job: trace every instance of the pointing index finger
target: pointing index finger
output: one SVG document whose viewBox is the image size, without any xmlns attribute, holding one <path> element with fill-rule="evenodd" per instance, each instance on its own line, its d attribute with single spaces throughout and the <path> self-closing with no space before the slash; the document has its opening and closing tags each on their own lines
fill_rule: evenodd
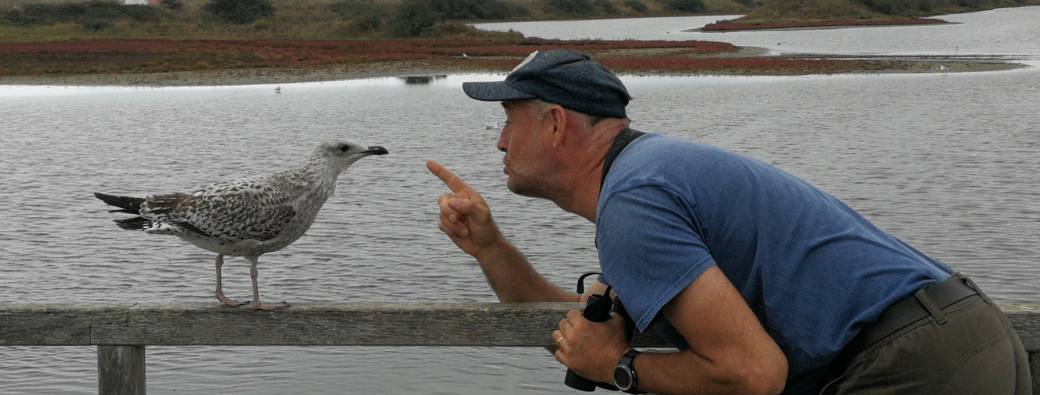
<svg viewBox="0 0 1040 395">
<path fill-rule="evenodd" d="M 465 189 L 471 189 L 468 185 L 452 172 L 443 166 L 432 160 L 427 161 L 427 169 L 436 176 L 453 192 L 459 192 Z"/>
</svg>

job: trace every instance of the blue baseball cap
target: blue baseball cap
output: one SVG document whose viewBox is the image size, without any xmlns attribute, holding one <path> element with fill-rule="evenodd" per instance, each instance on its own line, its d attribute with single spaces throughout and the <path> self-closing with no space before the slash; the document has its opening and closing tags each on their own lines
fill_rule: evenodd
<svg viewBox="0 0 1040 395">
<path fill-rule="evenodd" d="M 551 50 L 549 51 L 535 51 L 509 73 L 504 81 L 463 83 L 463 90 L 471 98 L 483 101 L 502 101 L 538 99 L 589 115 L 622 118 L 626 117 L 625 108 L 631 98 L 623 83 L 611 72 L 585 54 L 566 50 Z"/>
</svg>

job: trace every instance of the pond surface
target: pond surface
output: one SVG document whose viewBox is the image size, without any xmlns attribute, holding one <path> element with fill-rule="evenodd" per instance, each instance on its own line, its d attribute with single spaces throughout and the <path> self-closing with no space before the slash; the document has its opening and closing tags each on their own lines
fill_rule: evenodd
<svg viewBox="0 0 1040 395">
<path fill-rule="evenodd" d="M 1040 6 L 1005 8 L 981 12 L 943 15 L 935 17 L 952 23 L 936 25 L 843 28 L 837 29 L 793 29 L 714 33 L 692 32 L 688 31 L 719 20 L 734 19 L 741 15 L 653 18 L 650 24 L 647 19 L 613 19 L 603 20 L 517 22 L 476 24 L 479 29 L 502 31 L 514 30 L 529 36 L 560 39 L 588 39 L 699 40 L 722 41 L 741 46 L 765 47 L 776 53 L 800 53 L 877 55 L 1040 55 Z"/>
</svg>

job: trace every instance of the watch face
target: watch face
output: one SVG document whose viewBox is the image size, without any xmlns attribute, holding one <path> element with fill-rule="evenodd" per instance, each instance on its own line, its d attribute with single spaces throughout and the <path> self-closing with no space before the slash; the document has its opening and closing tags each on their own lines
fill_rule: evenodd
<svg viewBox="0 0 1040 395">
<path fill-rule="evenodd" d="M 630 369 L 626 366 L 616 366 L 613 372 L 613 378 L 615 386 L 622 390 L 626 390 L 631 389 L 632 383 L 632 373 Z"/>
</svg>

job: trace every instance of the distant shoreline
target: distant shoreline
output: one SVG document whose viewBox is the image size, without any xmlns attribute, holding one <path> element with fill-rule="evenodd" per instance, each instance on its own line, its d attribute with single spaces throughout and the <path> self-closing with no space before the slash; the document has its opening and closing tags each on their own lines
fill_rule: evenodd
<svg viewBox="0 0 1040 395">
<path fill-rule="evenodd" d="M 1024 66 L 995 59 L 944 57 L 909 57 L 817 55 L 763 56 L 765 49 L 705 41 L 572 41 L 529 39 L 508 42 L 481 40 L 442 39 L 436 40 L 329 41 L 309 40 L 84 40 L 69 42 L 18 44 L 0 44 L 0 85 L 176 86 L 275 84 L 374 78 L 470 73 L 506 73 L 531 51 L 550 48 L 567 48 L 587 53 L 620 75 L 795 75 L 867 73 L 944 73 L 1014 69 Z"/>
<path fill-rule="evenodd" d="M 0 76 L 0 85 L 75 86 L 177 87 L 194 86 L 232 86 L 334 81 L 380 78 L 387 78 L 479 73 L 505 73 L 509 70 L 467 70 L 436 68 L 417 68 L 391 66 L 381 69 L 347 70 L 334 68 L 322 69 L 248 69 L 205 71 L 188 71 L 138 74 L 88 74 L 53 76 Z M 814 73 L 808 74 L 786 73 L 755 73 L 719 71 L 713 72 L 695 72 L 657 71 L 645 72 L 631 71 L 617 72 L 622 75 L 695 76 L 707 75 L 756 76 L 801 75 L 921 73 L 953 73 L 1010 70 L 1027 67 L 1016 63 L 953 61 L 931 59 L 926 61 L 899 61 L 901 67 L 852 69 L 836 73 Z"/>
<path fill-rule="evenodd" d="M 382 65 L 355 69 L 328 68 L 317 69 L 264 68 L 193 71 L 180 71 L 128 74 L 116 73 L 55 75 L 46 75 L 0 76 L 0 86 L 7 85 L 95 86 L 171 87 L 196 86 L 224 86 L 280 84 L 348 80 L 461 73 L 465 71 L 431 68 L 427 69 L 388 65 Z"/>
<path fill-rule="evenodd" d="M 909 26 L 947 24 L 952 23 L 944 20 L 931 18 L 893 18 L 871 19 L 846 19 L 767 21 L 748 21 L 743 18 L 720 21 L 698 28 L 683 30 L 685 32 L 723 33 L 728 32 L 762 30 L 803 30 L 843 28 Z"/>
<path fill-rule="evenodd" d="M 432 68 L 389 67 L 379 70 L 307 69 L 251 69 L 173 72 L 136 74 L 88 74 L 53 76 L 0 76 L 0 85 L 97 86 L 163 87 L 204 86 L 223 86 L 279 84 L 365 79 L 476 73 L 504 73 L 508 70 L 459 70 Z M 816 73 L 821 74 L 874 74 L 897 73 L 948 73 L 1011 70 L 1027 66 L 1014 63 L 990 63 L 929 60 L 920 62 L 904 62 L 909 68 L 892 67 L 888 69 L 876 69 L 849 70 L 838 73 Z M 617 73 L 623 75 L 669 75 L 682 76 L 715 75 L 766 76 L 773 75 L 810 75 L 804 74 L 713 72 L 694 73 L 690 72 L 629 72 Z"/>
</svg>

